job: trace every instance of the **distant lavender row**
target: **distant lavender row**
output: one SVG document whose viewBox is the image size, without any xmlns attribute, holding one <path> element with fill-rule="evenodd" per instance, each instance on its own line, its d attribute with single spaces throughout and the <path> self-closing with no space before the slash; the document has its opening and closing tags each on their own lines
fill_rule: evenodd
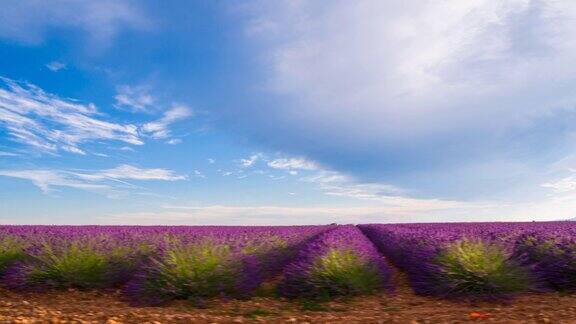
<svg viewBox="0 0 576 324">
<path fill-rule="evenodd" d="M 576 224 L 569 222 L 548 222 L 544 223 L 462 223 L 444 224 L 360 225 L 361 229 L 395 265 L 408 274 L 409 279 L 416 293 L 448 297 L 464 297 L 488 299 L 508 297 L 517 293 L 531 289 L 540 289 L 547 285 L 557 289 L 574 289 L 576 282 L 576 246 L 575 242 Z"/>
<path fill-rule="evenodd" d="M 378 252 L 374 245 L 362 234 L 358 228 L 352 225 L 345 225 L 324 233 L 316 239 L 309 242 L 298 254 L 295 260 L 287 266 L 283 273 L 283 277 L 280 287 L 280 294 L 289 297 L 300 297 L 327 298 L 342 295 L 354 295 L 367 294 L 390 287 L 391 271 L 384 259 Z"/>
</svg>

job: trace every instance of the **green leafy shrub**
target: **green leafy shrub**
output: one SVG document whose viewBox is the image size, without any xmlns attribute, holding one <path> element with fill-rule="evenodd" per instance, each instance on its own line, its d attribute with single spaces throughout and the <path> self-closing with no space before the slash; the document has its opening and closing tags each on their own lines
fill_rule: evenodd
<svg viewBox="0 0 576 324">
<path fill-rule="evenodd" d="M 434 263 L 437 268 L 437 288 L 443 290 L 442 294 L 453 296 L 469 296 L 483 298 L 496 298 L 524 291 L 530 288 L 532 284 L 530 273 L 527 269 L 511 258 L 510 254 L 499 245 L 479 240 L 470 240 L 464 239 L 450 244 L 436 256 Z"/>
<path fill-rule="evenodd" d="M 377 268 L 362 259 L 355 253 L 349 250 L 344 250 L 332 249 L 322 256 L 318 258 L 311 268 L 308 281 L 313 286 L 316 293 L 321 296 L 346 295 L 354 295 L 369 294 L 382 287 L 380 274 Z"/>
<path fill-rule="evenodd" d="M 150 265 L 144 268 L 134 281 L 127 285 L 124 291 L 127 297 L 135 303 L 152 304 L 160 304 L 172 299 L 188 299 L 193 300 L 221 295 L 237 295 L 242 292 L 244 281 L 249 277 L 250 271 L 246 269 L 241 257 L 227 245 L 207 242 L 192 244 L 173 244 L 158 258 L 152 259 Z"/>
<path fill-rule="evenodd" d="M 60 243 L 54 245 L 46 243 L 42 244 L 38 251 L 29 255 L 27 259 L 15 272 L 17 284 L 25 288 L 27 287 L 74 288 L 85 289 L 111 287 L 125 279 L 134 268 L 134 258 L 129 258 L 130 248 L 118 246 L 108 249 L 97 248 L 97 245 L 90 241 L 74 241 L 70 243 Z"/>
<path fill-rule="evenodd" d="M 24 250 L 26 245 L 21 240 L 8 236 L 0 239 L 0 274 L 4 273 L 7 267 L 16 262 L 24 259 L 26 255 Z"/>
</svg>

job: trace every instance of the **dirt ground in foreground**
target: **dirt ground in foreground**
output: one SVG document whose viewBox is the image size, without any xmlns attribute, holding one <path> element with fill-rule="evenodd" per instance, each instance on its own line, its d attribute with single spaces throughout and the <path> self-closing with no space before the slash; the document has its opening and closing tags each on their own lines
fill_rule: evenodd
<svg viewBox="0 0 576 324">
<path fill-rule="evenodd" d="M 557 293 L 529 294 L 519 297 L 509 304 L 481 303 L 477 304 L 433 299 L 414 295 L 404 280 L 397 278 L 398 287 L 394 294 L 354 298 L 349 300 L 319 304 L 304 304 L 273 298 L 256 297 L 249 300 L 211 300 L 202 308 L 195 307 L 184 301 L 178 301 L 164 307 L 133 307 L 124 302 L 118 292 L 106 294 L 101 292 L 69 291 L 43 293 L 17 293 L 0 289 L 0 323 L 200 323 L 413 323 L 464 323 L 473 321 L 503 323 L 576 323 L 576 295 L 562 295 Z"/>
</svg>

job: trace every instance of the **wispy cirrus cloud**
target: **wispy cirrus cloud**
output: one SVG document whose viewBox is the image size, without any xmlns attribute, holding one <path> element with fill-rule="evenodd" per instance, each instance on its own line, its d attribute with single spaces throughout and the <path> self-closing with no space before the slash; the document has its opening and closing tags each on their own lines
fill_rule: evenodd
<svg viewBox="0 0 576 324">
<path fill-rule="evenodd" d="M 317 170 L 321 168 L 316 163 L 303 158 L 281 158 L 277 159 L 267 162 L 268 166 L 275 169 L 290 170 Z"/>
<path fill-rule="evenodd" d="M 18 156 L 21 155 L 16 153 L 10 152 L 0 151 L 0 156 L 9 156 L 11 157 Z"/>
<path fill-rule="evenodd" d="M 116 197 L 127 192 L 130 189 L 139 188 L 128 181 L 175 181 L 188 179 L 186 176 L 177 174 L 173 171 L 159 168 L 147 169 L 137 167 L 129 165 L 120 165 L 114 168 L 102 170 L 85 170 L 81 171 L 71 170 L 38 169 L 16 170 L 0 170 L 0 176 L 29 180 L 45 194 L 51 193 L 58 187 L 66 187 L 99 193 L 111 197 Z"/>
<path fill-rule="evenodd" d="M 264 155 L 261 153 L 255 153 L 246 158 L 243 158 L 239 160 L 241 167 L 246 168 L 248 168 L 254 166 L 256 162 L 264 158 Z"/>
<path fill-rule="evenodd" d="M 83 179 L 94 181 L 107 180 L 105 179 L 118 180 L 156 180 L 169 181 L 184 180 L 188 177 L 175 174 L 173 171 L 159 168 L 148 169 L 144 169 L 129 165 L 124 164 L 114 168 L 88 173 L 76 173 L 77 176 Z"/>
<path fill-rule="evenodd" d="M 81 154 L 83 152 L 79 147 L 82 143 L 98 140 L 110 140 L 136 145 L 144 144 L 138 133 L 138 126 L 131 124 L 124 124 L 105 121 L 102 115 L 93 104 L 83 104 L 71 99 L 65 99 L 46 92 L 38 87 L 31 84 L 18 82 L 5 78 L 0 78 L 0 121 L 0 127 L 5 128 L 13 140 L 32 147 L 43 152 L 55 153 L 60 150 Z"/>
<path fill-rule="evenodd" d="M 176 105 L 170 109 L 165 112 L 161 118 L 155 121 L 144 124 L 141 128 L 141 131 L 145 134 L 155 139 L 164 139 L 169 138 L 171 134 L 169 126 L 174 123 L 188 118 L 193 116 L 193 111 L 189 108 L 183 105 Z"/>
<path fill-rule="evenodd" d="M 575 190 L 576 190 L 576 176 L 572 175 L 561 179 L 549 182 L 544 183 L 540 186 L 552 189 L 554 192 L 559 193 L 571 192 Z"/>
<path fill-rule="evenodd" d="M 66 69 L 67 65 L 64 63 L 57 61 L 53 61 L 45 65 L 50 70 L 54 72 L 57 72 L 63 69 Z"/>
<path fill-rule="evenodd" d="M 326 170 L 322 170 L 311 176 L 302 178 L 303 181 L 316 184 L 327 195 L 347 197 L 365 200 L 383 201 L 385 202 L 391 199 L 396 200 L 400 198 L 399 195 L 405 192 L 396 186 L 376 182 L 372 183 L 361 182 L 348 175 L 343 174 L 339 172 Z M 411 198 L 402 198 L 406 200 Z"/>
<path fill-rule="evenodd" d="M 155 101 L 154 97 L 149 93 L 146 88 L 142 87 L 136 87 L 125 85 L 121 85 L 123 86 L 118 86 L 116 90 L 117 92 L 115 96 L 115 107 L 128 110 L 132 112 L 150 112 Z"/>
<path fill-rule="evenodd" d="M 293 175 L 298 175 L 300 171 L 306 171 L 306 176 L 300 178 L 301 181 L 314 184 L 327 195 L 345 197 L 364 200 L 369 200 L 387 202 L 391 200 L 410 199 L 399 197 L 406 192 L 396 186 L 379 182 L 369 182 L 361 181 L 350 175 L 323 167 L 314 161 L 300 157 L 283 157 L 270 160 L 264 156 L 262 158 L 270 169 L 287 171 Z M 272 178 L 281 178 L 276 175 L 271 175 Z"/>
<path fill-rule="evenodd" d="M 176 106 L 166 111 L 160 119 L 143 124 L 112 122 L 106 120 L 106 115 L 102 114 L 93 103 L 85 104 L 73 99 L 59 97 L 49 93 L 34 85 L 0 77 L 0 128 L 5 128 L 11 139 L 24 145 L 30 146 L 41 152 L 54 154 L 60 151 L 83 155 L 87 153 L 80 146 L 89 142 L 115 141 L 133 145 L 143 145 L 146 136 L 156 139 L 168 139 L 170 144 L 178 144 L 178 139 L 170 139 L 171 134 L 170 126 L 174 123 L 192 116 L 192 111 L 184 106 Z"/>
</svg>

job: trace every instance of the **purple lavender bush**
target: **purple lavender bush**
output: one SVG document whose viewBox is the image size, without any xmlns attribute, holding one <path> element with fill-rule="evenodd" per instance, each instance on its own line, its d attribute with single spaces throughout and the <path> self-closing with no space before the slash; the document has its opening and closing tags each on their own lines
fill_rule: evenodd
<svg viewBox="0 0 576 324">
<path fill-rule="evenodd" d="M 114 287 L 126 281 L 138 265 L 138 261 L 141 256 L 139 251 L 128 245 L 122 245 L 115 242 L 78 238 L 74 240 L 56 239 L 31 244 L 25 251 L 25 257 L 8 267 L 2 279 L 4 286 L 12 289 L 31 290 L 37 290 L 67 288 L 89 289 Z"/>
<path fill-rule="evenodd" d="M 159 255 L 151 259 L 149 263 L 141 269 L 139 274 L 124 288 L 124 294 L 134 303 L 152 305 L 161 304 L 173 299 L 198 299 L 219 296 L 244 296 L 249 294 L 260 282 L 257 262 L 249 257 L 239 254 L 232 246 L 208 240 L 207 241 L 191 244 L 173 243 Z"/>
<path fill-rule="evenodd" d="M 412 287 L 417 294 L 451 298 L 483 299 L 487 300 L 508 298 L 518 293 L 531 289 L 534 285 L 534 278 L 529 268 L 519 259 L 513 248 L 513 239 L 517 233 L 515 228 L 507 230 L 488 225 L 488 230 L 477 224 L 473 226 L 462 224 L 419 224 L 415 225 L 360 225 L 362 230 L 392 262 L 407 274 Z"/>
<path fill-rule="evenodd" d="M 264 280 L 274 277 L 306 241 L 331 227 L 329 226 L 243 227 L 238 226 L 0 226 L 0 282 L 5 288 L 41 291 L 56 288 L 79 288 L 84 289 L 118 287 L 127 284 L 125 290 L 134 301 L 145 300 L 148 291 L 159 296 L 163 295 L 179 298 L 184 295 L 197 296 L 229 294 L 244 295 Z M 193 273 L 191 282 L 182 283 L 182 279 Z M 150 288 L 137 290 L 145 283 Z M 158 288 L 161 282 L 167 283 L 166 287 Z M 140 297 L 134 291 L 142 291 L 144 296 Z M 229 277 L 234 277 L 234 284 L 230 283 Z M 214 243 L 208 247 L 202 242 Z"/>
<path fill-rule="evenodd" d="M 549 289 L 566 292 L 576 292 L 576 231 L 572 230 L 564 230 L 552 231 L 541 230 L 521 236 L 518 240 L 516 248 L 518 253 L 525 255 L 535 274 Z"/>
<path fill-rule="evenodd" d="M 248 231 L 244 228 L 228 228 L 193 238 L 187 237 L 187 241 L 177 240 L 164 243 L 157 256 L 153 257 L 124 288 L 124 295 L 134 304 L 159 305 L 174 299 L 188 299 L 194 302 L 213 297 L 222 296 L 243 298 L 250 296 L 262 282 L 274 276 L 292 256 L 302 243 L 329 228 L 321 226 L 254 228 Z"/>
<path fill-rule="evenodd" d="M 26 248 L 26 243 L 22 240 L 16 237 L 9 236 L 5 236 L 0 239 L 0 276 L 4 275 L 5 271 L 11 266 L 18 262 L 22 261 L 26 256 L 25 250 Z"/>
<path fill-rule="evenodd" d="M 285 268 L 282 280 L 279 285 L 279 291 L 281 295 L 292 298 L 314 298 L 325 299 L 337 296 L 345 296 L 369 294 L 382 289 L 391 288 L 390 282 L 391 272 L 383 258 L 369 240 L 353 225 L 340 226 L 321 235 L 303 248 L 292 263 Z"/>
</svg>

